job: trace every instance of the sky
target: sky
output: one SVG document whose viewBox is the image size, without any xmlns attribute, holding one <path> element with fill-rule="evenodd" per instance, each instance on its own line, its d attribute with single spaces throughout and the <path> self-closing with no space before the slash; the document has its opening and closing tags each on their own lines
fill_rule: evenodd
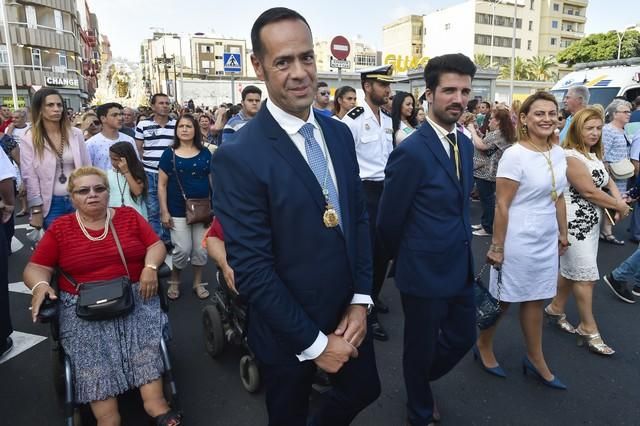
<svg viewBox="0 0 640 426">
<path fill-rule="evenodd" d="M 285 6 L 296 10 L 307 19 L 316 39 L 330 39 L 337 34 L 351 37 L 360 36 L 378 49 L 382 50 L 382 26 L 400 17 L 410 14 L 426 14 L 464 1 L 457 0 L 406 1 L 402 0 L 382 1 L 378 0 L 358 1 L 331 0 L 315 1 L 286 1 L 274 2 L 251 0 L 222 1 L 190 0 L 88 0 L 91 10 L 98 15 L 100 33 L 108 35 L 114 57 L 124 57 L 133 61 L 139 61 L 141 41 L 152 36 L 152 30 L 183 34 L 201 32 L 246 39 L 250 45 L 250 27 L 262 11 L 274 6 Z M 634 7 L 632 0 L 590 0 L 587 10 L 586 34 L 595 33 L 623 28 L 640 23 L 640 7 Z"/>
</svg>

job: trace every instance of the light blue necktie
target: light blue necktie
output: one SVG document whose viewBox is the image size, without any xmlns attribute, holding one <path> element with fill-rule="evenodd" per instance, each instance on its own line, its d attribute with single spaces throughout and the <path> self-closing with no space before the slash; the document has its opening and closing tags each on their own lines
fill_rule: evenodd
<svg viewBox="0 0 640 426">
<path fill-rule="evenodd" d="M 311 123 L 307 123 L 302 126 L 298 132 L 305 138 L 305 150 L 310 168 L 313 172 L 322 188 L 325 183 L 325 175 L 326 177 L 326 189 L 328 193 L 328 201 L 335 210 L 338 215 L 339 225 L 342 226 L 341 210 L 337 191 L 328 169 L 328 161 L 323 152 L 321 147 L 314 136 L 314 127 Z M 327 156 L 329 155 L 327 151 Z"/>
</svg>

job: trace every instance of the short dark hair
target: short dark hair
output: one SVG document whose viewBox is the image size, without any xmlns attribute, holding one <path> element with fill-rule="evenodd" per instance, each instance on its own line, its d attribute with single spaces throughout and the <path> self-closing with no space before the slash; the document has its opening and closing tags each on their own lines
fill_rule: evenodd
<svg viewBox="0 0 640 426">
<path fill-rule="evenodd" d="M 426 65 L 424 71 L 424 76 L 426 87 L 432 91 L 438 86 L 440 77 L 444 73 L 450 72 L 470 76 L 473 80 L 476 70 L 476 66 L 466 55 L 459 53 L 455 54 L 447 54 L 431 58 Z"/>
<path fill-rule="evenodd" d="M 114 108 L 118 108 L 119 110 L 123 110 L 123 106 L 121 104 L 114 102 L 108 102 L 110 103 L 105 103 L 98 106 L 96 110 L 96 114 L 99 120 L 103 117 L 107 116 L 110 109 Z"/>
<path fill-rule="evenodd" d="M 317 89 L 321 88 L 322 87 L 328 87 L 328 84 L 327 83 L 323 81 L 319 81 L 317 84 Z"/>
<path fill-rule="evenodd" d="M 262 94 L 262 91 L 257 87 L 253 85 L 248 85 L 243 89 L 241 93 L 241 97 L 242 101 L 244 101 L 247 95 L 250 94 L 258 94 L 261 98 Z"/>
<path fill-rule="evenodd" d="M 478 99 L 472 99 L 468 101 L 467 107 L 467 111 L 473 113 L 475 109 L 479 104 L 479 103 Z"/>
<path fill-rule="evenodd" d="M 157 93 L 153 95 L 152 94 L 151 100 L 152 101 L 150 101 L 152 105 L 155 105 L 157 98 L 162 97 L 167 97 L 168 99 L 168 95 L 163 93 Z"/>
<path fill-rule="evenodd" d="M 304 17 L 296 11 L 282 7 L 276 7 L 267 10 L 260 15 L 255 21 L 251 30 L 251 39 L 253 52 L 256 57 L 261 58 L 264 56 L 264 47 L 260 38 L 260 32 L 266 25 L 285 20 L 299 20 L 305 23 L 311 33 L 310 26 Z"/>
</svg>

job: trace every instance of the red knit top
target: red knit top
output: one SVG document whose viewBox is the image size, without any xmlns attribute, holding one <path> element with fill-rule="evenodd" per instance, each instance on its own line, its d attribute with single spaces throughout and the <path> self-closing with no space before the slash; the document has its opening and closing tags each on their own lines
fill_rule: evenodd
<svg viewBox="0 0 640 426">
<path fill-rule="evenodd" d="M 121 260 L 111 229 L 103 241 L 89 241 L 83 233 L 74 214 L 67 214 L 55 220 L 45 233 L 42 239 L 38 244 L 31 258 L 32 263 L 51 268 L 60 268 L 78 283 L 108 280 L 127 274 Z M 120 241 L 131 277 L 132 282 L 138 282 L 143 268 L 147 249 L 159 241 L 158 237 L 144 218 L 132 207 L 119 207 L 114 209 L 115 213 L 112 220 Z M 58 281 L 60 291 L 77 294 L 75 287 L 61 275 Z M 100 236 L 104 230 L 86 229 L 92 237 Z"/>
</svg>

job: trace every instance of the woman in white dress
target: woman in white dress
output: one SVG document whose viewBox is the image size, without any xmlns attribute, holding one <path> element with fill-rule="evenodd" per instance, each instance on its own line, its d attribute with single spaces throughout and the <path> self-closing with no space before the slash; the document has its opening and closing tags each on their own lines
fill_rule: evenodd
<svg viewBox="0 0 640 426">
<path fill-rule="evenodd" d="M 545 309 L 545 314 L 565 332 L 578 335 L 578 345 L 586 344 L 591 351 L 603 355 L 612 355 L 615 351 L 605 344 L 599 333 L 592 309 L 592 301 L 594 284 L 599 278 L 597 258 L 600 225 L 603 213 L 602 208 L 617 210 L 616 216 L 628 216 L 630 208 L 621 197 L 615 181 L 610 178 L 602 159 L 603 153 L 602 139 L 603 117 L 597 108 L 588 107 L 575 114 L 564 141 L 564 146 L 567 159 L 567 176 L 570 186 L 569 190 L 565 193 L 570 247 L 560 259 L 560 275 L 558 281 L 558 294 Z M 580 318 L 580 324 L 575 328 L 566 320 L 565 305 L 571 293 L 574 294 Z M 607 187 L 611 195 L 601 189 Z"/>
<path fill-rule="evenodd" d="M 526 353 L 522 362 L 523 373 L 530 372 L 546 385 L 558 389 L 566 389 L 565 385 L 552 373 L 546 363 L 542 349 L 543 300 L 555 297 L 558 271 L 558 254 L 562 255 L 568 246 L 565 198 L 562 196 L 566 188 L 566 162 L 564 150 L 551 142 L 557 122 L 558 107 L 555 98 L 547 92 L 537 92 L 526 99 L 519 112 L 519 142 L 506 150 L 500 160 L 496 177 L 496 208 L 492 241 L 486 260 L 494 266 L 491 271 L 490 293 L 500 300 L 502 309 L 506 310 L 511 303 L 520 303 L 520 321 L 526 344 Z M 496 329 L 496 325 L 480 332 L 476 350 L 485 369 L 499 376 L 506 376 L 498 364 L 493 351 L 493 339 Z"/>
</svg>

